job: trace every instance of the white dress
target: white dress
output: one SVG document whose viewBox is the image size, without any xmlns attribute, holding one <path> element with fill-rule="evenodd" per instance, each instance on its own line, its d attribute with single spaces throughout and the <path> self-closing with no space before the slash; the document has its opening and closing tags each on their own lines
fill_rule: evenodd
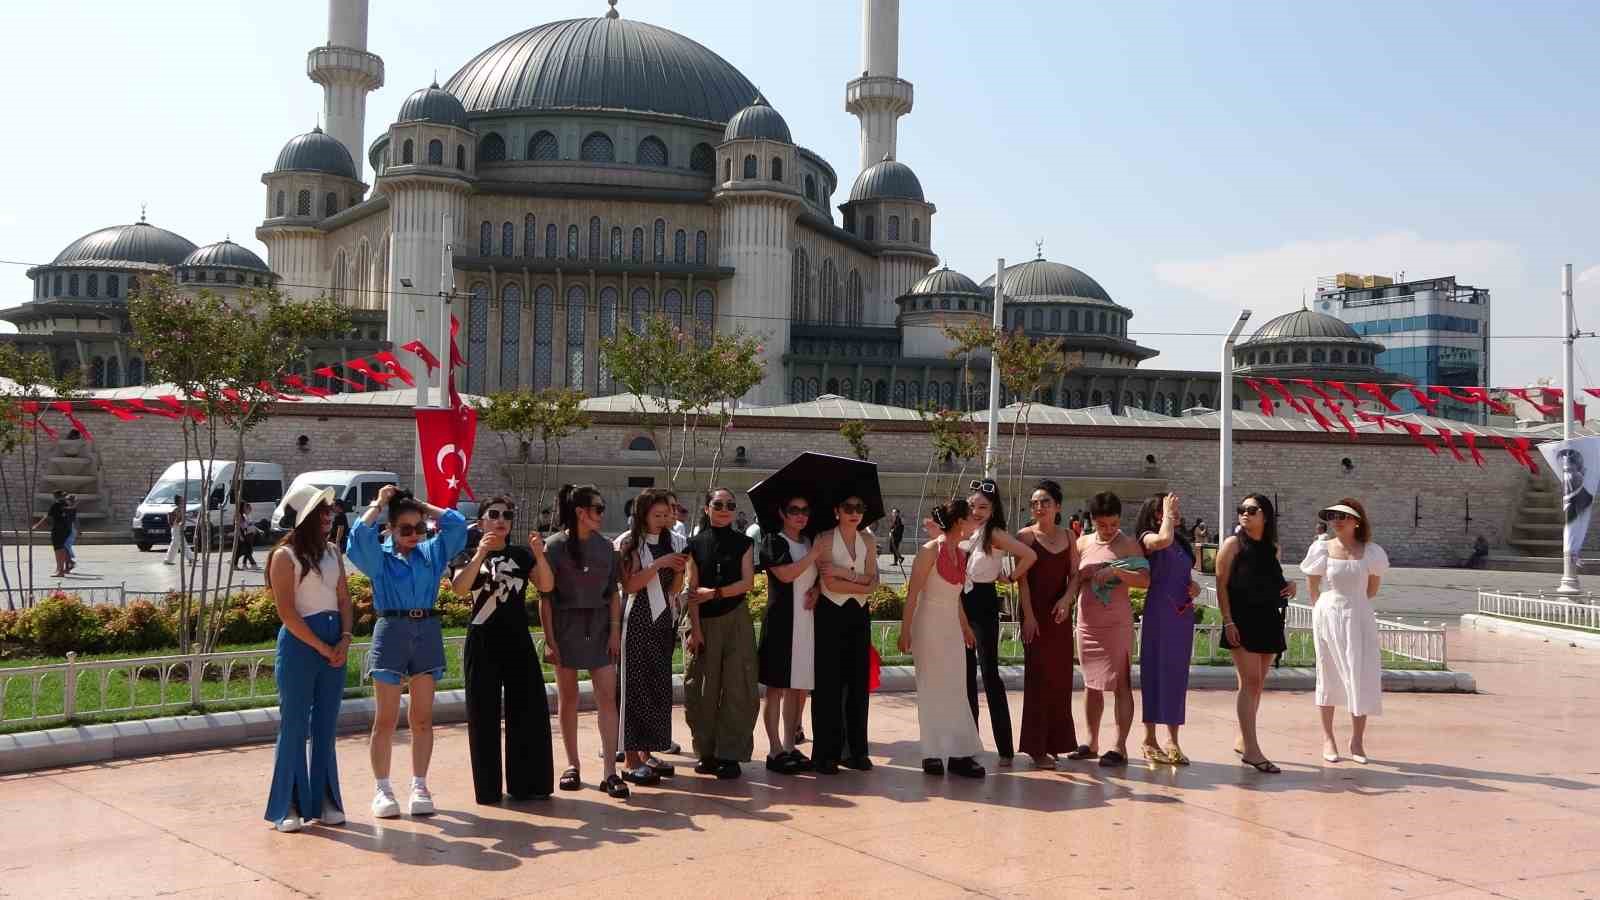
<svg viewBox="0 0 1600 900">
<path fill-rule="evenodd" d="M 1345 706 L 1352 716 L 1382 715 L 1381 658 L 1376 612 L 1367 594 L 1368 577 L 1385 575 L 1390 563 L 1381 545 L 1368 542 L 1361 559 L 1334 559 L 1327 553 L 1332 541 L 1315 540 L 1311 544 L 1300 567 L 1303 573 L 1323 577 L 1321 594 L 1315 598 L 1313 618 L 1316 664 L 1315 703 L 1320 706 Z"/>
<path fill-rule="evenodd" d="M 923 759 L 939 759 L 970 757 L 982 752 L 983 748 L 966 696 L 967 658 L 960 623 L 962 585 L 949 583 L 935 570 L 929 574 L 915 609 L 912 627 L 912 649 L 914 657 L 918 715 Z"/>
<path fill-rule="evenodd" d="M 811 564 L 792 584 L 793 588 L 791 648 L 789 689 L 812 690 L 815 685 L 815 623 L 813 610 L 805 609 L 805 595 L 816 582 L 818 575 L 817 567 Z M 804 539 L 797 542 L 783 535 L 784 539 L 788 544 L 792 560 L 803 559 L 810 550 L 810 542 Z"/>
</svg>

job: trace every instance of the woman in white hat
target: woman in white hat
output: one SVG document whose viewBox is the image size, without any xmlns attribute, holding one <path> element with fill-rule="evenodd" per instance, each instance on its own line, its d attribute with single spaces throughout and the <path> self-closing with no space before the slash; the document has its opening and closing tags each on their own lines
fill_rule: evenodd
<svg viewBox="0 0 1600 900">
<path fill-rule="evenodd" d="M 266 579 L 281 621 L 274 671 L 280 702 L 280 724 L 273 775 L 265 817 L 281 832 L 299 832 L 305 819 L 316 819 L 326 826 L 345 822 L 338 782 L 335 739 L 352 631 L 353 612 L 341 555 L 328 539 L 335 512 L 332 490 L 303 484 L 285 497 L 285 506 L 295 510 L 296 524 L 269 555 Z M 305 746 L 310 739 L 309 763 Z"/>
<path fill-rule="evenodd" d="M 1329 763 L 1341 760 L 1333 727 L 1334 706 L 1346 706 L 1353 720 L 1349 755 L 1356 763 L 1366 763 L 1364 736 L 1367 716 L 1381 714 L 1381 655 L 1373 600 L 1390 563 L 1382 547 L 1371 541 L 1371 529 L 1363 506 L 1357 499 L 1346 498 L 1320 511 L 1319 516 L 1330 525 L 1331 539 L 1312 541 L 1300 569 L 1309 576 L 1309 589 L 1314 600 L 1313 629 L 1317 667 L 1315 701 L 1320 710 L 1324 738 L 1323 757 Z"/>
</svg>

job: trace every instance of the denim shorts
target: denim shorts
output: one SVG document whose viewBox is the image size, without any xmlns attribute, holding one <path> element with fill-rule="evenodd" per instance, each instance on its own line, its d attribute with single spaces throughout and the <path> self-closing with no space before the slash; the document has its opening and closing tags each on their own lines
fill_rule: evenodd
<svg viewBox="0 0 1600 900">
<path fill-rule="evenodd" d="M 374 681 L 398 685 L 408 676 L 430 675 L 437 681 L 445 673 L 446 663 L 440 617 L 433 616 L 428 618 L 380 617 L 375 625 L 368 660 L 369 672 Z"/>
</svg>

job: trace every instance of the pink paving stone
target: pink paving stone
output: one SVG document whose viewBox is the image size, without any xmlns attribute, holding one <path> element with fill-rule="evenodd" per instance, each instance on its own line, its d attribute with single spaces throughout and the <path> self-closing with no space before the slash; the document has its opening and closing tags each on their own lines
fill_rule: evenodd
<svg viewBox="0 0 1600 900">
<path fill-rule="evenodd" d="M 338 748 L 350 823 L 281 836 L 260 819 L 273 753 L 268 744 L 0 777 L 0 897 L 597 896 L 648 892 L 653 897 L 870 895 L 1055 897 L 1113 890 L 1145 897 L 1594 897 L 1600 893 L 1600 756 L 1594 745 L 1600 700 L 1600 655 L 1513 636 L 1467 632 L 1450 635 L 1455 664 L 1478 677 L 1479 695 L 1390 694 L 1369 733 L 1370 766 L 1322 764 L 1315 710 L 1306 694 L 1268 693 L 1262 707 L 1263 745 L 1286 773 L 1272 778 L 1241 767 L 1233 753 L 1233 696 L 1223 692 L 1192 692 L 1183 742 L 1194 766 L 1153 769 L 1138 758 L 1123 772 L 1064 761 L 1058 771 L 995 767 L 985 782 L 927 778 L 920 772 L 914 696 L 888 695 L 873 698 L 873 773 L 785 779 L 751 763 L 742 782 L 721 782 L 693 775 L 685 759 L 676 778 L 619 803 L 592 789 L 539 802 L 483 807 L 472 804 L 464 725 L 440 728 L 430 780 L 441 812 L 432 818 L 372 822 L 365 738 L 345 738 Z M 594 717 L 580 717 L 581 761 L 591 786 L 599 771 Z M 402 787 L 411 773 L 403 732 L 396 749 L 395 780 Z M 688 743 L 680 712 L 676 736 Z"/>
</svg>

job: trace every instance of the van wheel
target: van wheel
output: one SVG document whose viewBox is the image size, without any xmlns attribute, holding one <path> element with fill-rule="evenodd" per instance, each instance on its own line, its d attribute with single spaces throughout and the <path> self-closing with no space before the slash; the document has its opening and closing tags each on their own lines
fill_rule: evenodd
<svg viewBox="0 0 1600 900">
<path fill-rule="evenodd" d="M 153 546 L 151 543 L 137 543 L 137 547 L 140 552 L 150 552 Z"/>
</svg>

